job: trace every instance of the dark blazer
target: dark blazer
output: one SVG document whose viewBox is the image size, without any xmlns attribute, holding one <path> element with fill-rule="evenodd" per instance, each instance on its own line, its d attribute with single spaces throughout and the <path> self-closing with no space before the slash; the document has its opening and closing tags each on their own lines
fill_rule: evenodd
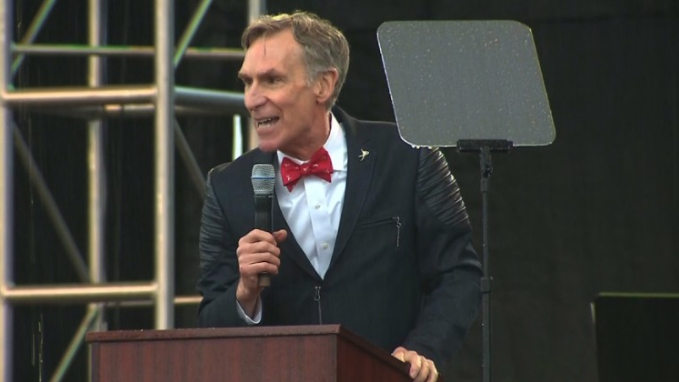
<svg viewBox="0 0 679 382">
<path fill-rule="evenodd" d="M 324 279 L 320 278 L 293 237 L 278 205 L 274 200 L 273 224 L 275 229 L 287 229 L 289 236 L 281 245 L 281 263 L 278 274 L 261 296 L 263 312 L 261 325 L 341 324 L 389 352 L 401 345 L 433 360 L 439 368 L 459 349 L 468 329 L 478 314 L 482 270 L 471 242 L 472 234 L 466 211 L 457 186 L 440 151 L 414 147 L 402 142 L 395 124 L 358 121 L 336 107 L 333 112 L 346 133 L 348 156 L 348 172 L 343 210 L 333 257 Z M 254 228 L 254 209 L 251 170 L 255 163 L 271 163 L 277 166 L 276 155 L 255 149 L 239 158 L 228 166 L 218 166 L 209 173 L 200 237 L 201 276 L 197 286 L 203 297 L 199 310 L 199 326 L 206 327 L 246 325 L 237 313 L 235 293 L 239 275 L 236 251 L 239 239 Z M 361 160 L 361 152 L 369 152 Z"/>
</svg>

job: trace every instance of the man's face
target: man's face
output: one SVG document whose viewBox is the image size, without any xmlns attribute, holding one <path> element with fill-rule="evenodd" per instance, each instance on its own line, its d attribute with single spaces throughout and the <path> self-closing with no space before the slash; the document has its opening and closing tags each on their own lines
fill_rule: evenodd
<svg viewBox="0 0 679 382">
<path fill-rule="evenodd" d="M 307 81 L 307 74 L 301 45 L 295 41 L 291 31 L 287 30 L 272 35 L 260 37 L 252 43 L 246 53 L 239 75 L 245 86 L 245 105 L 253 119 L 259 141 L 260 149 L 267 152 L 278 150 L 295 157 L 305 160 L 310 149 L 320 147 L 325 141 L 328 132 L 324 130 L 323 118 L 327 118 L 327 111 L 318 98 L 319 85 L 315 80 L 310 86 Z"/>
</svg>

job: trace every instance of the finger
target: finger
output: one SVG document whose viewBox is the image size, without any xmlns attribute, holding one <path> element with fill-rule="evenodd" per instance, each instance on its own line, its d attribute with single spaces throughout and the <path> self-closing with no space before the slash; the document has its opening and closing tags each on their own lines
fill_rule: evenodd
<svg viewBox="0 0 679 382">
<path fill-rule="evenodd" d="M 268 251 L 274 251 L 274 253 L 264 251 L 262 252 L 251 252 L 257 245 L 249 245 L 251 246 L 239 247 L 237 250 L 239 271 L 242 277 L 249 279 L 254 278 L 260 273 L 278 274 L 278 268 L 280 265 L 279 252 L 277 248 L 267 248 Z"/>
<path fill-rule="evenodd" d="M 416 379 L 418 377 L 421 367 L 422 359 L 417 352 L 408 350 L 402 347 L 398 347 L 392 352 L 392 356 L 400 360 L 409 364 L 409 375 L 412 379 Z"/>
<path fill-rule="evenodd" d="M 251 262 L 267 261 L 265 257 L 272 256 L 278 258 L 280 255 L 280 249 L 275 245 L 268 242 L 261 241 L 254 243 L 248 243 L 242 244 L 237 248 L 236 253 L 239 258 L 239 261 L 244 261 L 248 260 Z"/>
<path fill-rule="evenodd" d="M 410 374 L 414 381 L 415 382 L 425 382 L 428 376 L 429 370 L 427 366 L 426 359 L 423 357 L 418 355 L 415 360 L 411 364 L 411 370 Z"/>
<path fill-rule="evenodd" d="M 266 273 L 276 275 L 278 274 L 279 264 L 274 264 L 270 262 L 258 262 L 254 263 L 242 264 L 239 267 L 239 271 L 242 277 L 249 278 L 256 277 L 262 273 Z"/>
<path fill-rule="evenodd" d="M 243 244 L 254 243 L 263 241 L 268 242 L 274 245 L 277 244 L 272 234 L 269 232 L 257 229 L 254 229 L 244 236 L 239 240 L 239 246 Z"/>
<path fill-rule="evenodd" d="M 428 377 L 427 382 L 435 382 L 438 380 L 439 374 L 433 361 L 429 360 L 428 359 L 428 363 L 430 371 Z"/>
<path fill-rule="evenodd" d="M 422 356 L 420 356 L 421 360 L 419 371 L 414 380 L 416 382 L 435 382 L 438 378 L 438 374 L 433 363 L 433 362 Z"/>
<path fill-rule="evenodd" d="M 412 351 L 406 351 L 404 355 L 405 361 L 410 364 L 409 373 L 410 377 L 415 380 L 418 376 L 420 374 L 420 370 L 422 365 L 422 361 L 420 357 L 416 352 Z"/>
<path fill-rule="evenodd" d="M 411 379 L 416 382 L 435 382 L 438 378 L 438 373 L 433 362 L 425 357 L 420 355 L 414 351 L 410 351 L 402 347 L 398 347 L 392 352 L 392 356 L 400 360 L 409 364 L 409 375 Z"/>
</svg>

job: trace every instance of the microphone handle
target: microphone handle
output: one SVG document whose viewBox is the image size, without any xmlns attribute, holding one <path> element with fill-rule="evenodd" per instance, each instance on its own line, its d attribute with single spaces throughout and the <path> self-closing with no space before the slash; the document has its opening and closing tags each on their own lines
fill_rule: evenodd
<svg viewBox="0 0 679 382">
<path fill-rule="evenodd" d="M 271 284 L 271 278 L 270 274 L 266 272 L 261 272 L 263 273 L 258 274 L 258 287 L 269 287 Z"/>
<path fill-rule="evenodd" d="M 268 232 L 272 232 L 272 221 L 271 217 L 272 203 L 272 195 L 255 195 L 255 228 L 267 231 Z M 271 283 L 271 277 L 269 273 L 263 272 L 258 275 L 258 287 L 268 287 Z"/>
</svg>

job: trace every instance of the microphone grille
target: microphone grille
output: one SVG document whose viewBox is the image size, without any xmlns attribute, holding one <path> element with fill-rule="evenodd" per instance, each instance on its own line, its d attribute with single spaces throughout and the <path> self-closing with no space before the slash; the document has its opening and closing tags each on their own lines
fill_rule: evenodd
<svg viewBox="0 0 679 382">
<path fill-rule="evenodd" d="M 255 195 L 268 195 L 273 194 L 274 187 L 275 183 L 275 171 L 273 165 L 269 164 L 255 164 L 252 169 L 252 175 L 251 177 L 253 188 Z"/>
</svg>

